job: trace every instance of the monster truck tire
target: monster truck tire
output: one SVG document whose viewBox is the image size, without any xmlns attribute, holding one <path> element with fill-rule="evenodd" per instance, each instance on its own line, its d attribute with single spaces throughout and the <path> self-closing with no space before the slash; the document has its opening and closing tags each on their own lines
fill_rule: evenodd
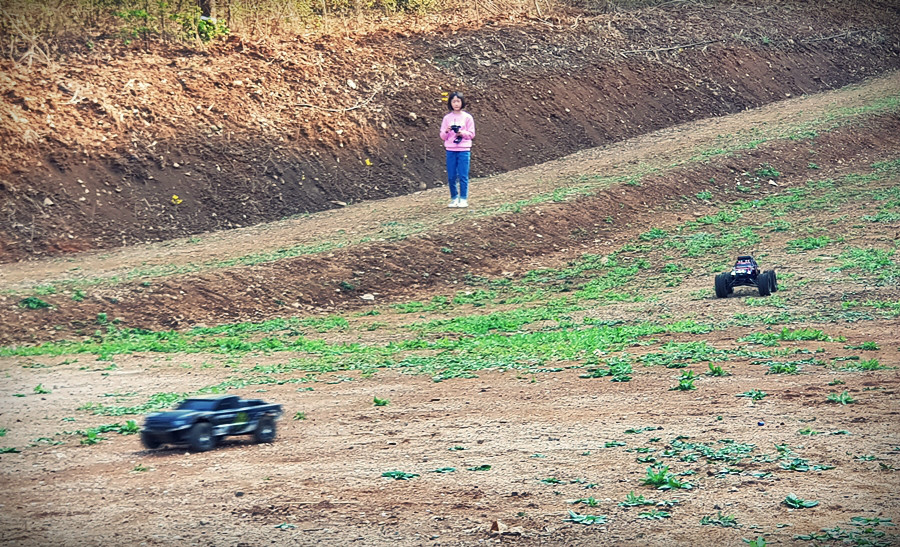
<svg viewBox="0 0 900 547">
<path fill-rule="evenodd" d="M 143 432 L 141 434 L 141 442 L 144 447 L 152 450 L 158 448 L 162 444 L 156 436 Z"/>
<path fill-rule="evenodd" d="M 769 296 L 771 293 L 771 286 L 773 282 L 772 278 L 768 271 L 762 273 L 758 275 L 757 280 L 757 285 L 759 292 L 759 296 Z"/>
<path fill-rule="evenodd" d="M 771 280 L 771 292 L 774 293 L 778 291 L 777 278 L 777 276 L 775 270 L 768 270 L 769 275 Z"/>
<path fill-rule="evenodd" d="M 208 422 L 198 422 L 192 426 L 188 434 L 188 445 L 192 451 L 201 452 L 211 450 L 216 445 L 216 439 L 212 433 L 212 425 Z"/>
<path fill-rule="evenodd" d="M 257 443 L 269 443 L 275 440 L 277 432 L 275 419 L 269 416 L 265 416 L 260 419 L 254 434 L 254 438 Z"/>
<path fill-rule="evenodd" d="M 715 281 L 715 293 L 718 298 L 723 298 L 727 297 L 730 291 L 728 280 L 729 273 L 721 273 L 716 276 Z"/>
</svg>

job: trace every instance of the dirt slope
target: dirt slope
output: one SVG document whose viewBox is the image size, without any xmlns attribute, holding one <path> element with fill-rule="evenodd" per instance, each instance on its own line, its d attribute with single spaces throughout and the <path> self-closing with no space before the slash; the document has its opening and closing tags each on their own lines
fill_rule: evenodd
<svg viewBox="0 0 900 547">
<path fill-rule="evenodd" d="M 0 75 L 0 138 L 5 143 L 0 165 L 0 261 L 137 243 L 242 226 L 359 201 L 401 195 L 442 184 L 441 146 L 433 134 L 444 111 L 440 93 L 459 88 L 469 95 L 479 134 L 473 174 L 479 176 L 499 173 L 688 121 L 726 114 L 790 97 L 841 86 L 900 66 L 900 13 L 893 2 L 815 3 L 791 2 L 740 6 L 675 3 L 660 8 L 598 16 L 573 11 L 544 21 L 490 19 L 473 26 L 431 25 L 425 20 L 363 36 L 303 37 L 281 44 L 251 44 L 234 37 L 201 53 L 154 46 L 147 52 L 104 41 L 53 66 L 3 66 Z"/>
<path fill-rule="evenodd" d="M 447 210 L 441 188 L 276 223 L 100 253 L 0 264 L 0 283 L 19 292 L 0 295 L 0 345 L 56 339 L 101 340 L 94 332 L 120 316 L 124 327 L 178 328 L 284 316 L 296 320 L 289 328 L 208 336 L 204 347 L 167 345 L 171 333 L 161 332 L 154 350 L 31 354 L 2 347 L 0 397 L 0 545 L 448 545 L 741 545 L 762 535 L 768 544 L 867 544 L 888 547 L 900 543 L 896 473 L 900 470 L 898 288 L 895 265 L 897 241 L 900 72 L 858 86 L 772 103 L 759 109 L 682 125 L 479 181 L 471 210 Z M 237 438 L 201 454 L 174 448 L 144 450 L 135 436 L 115 432 L 128 418 L 142 422 L 141 411 L 115 409 L 212 387 L 285 405 L 276 443 L 256 445 Z M 578 265 L 584 253 L 651 264 L 610 296 L 560 318 L 479 334 L 463 329 L 417 330 L 415 323 L 476 318 L 530 308 L 492 298 L 407 314 L 390 305 L 464 295 L 510 281 L 535 293 L 552 286 L 541 306 L 603 277 L 608 270 L 587 270 L 574 280 L 525 281 L 525 271 Z M 750 230 L 759 237 L 752 250 L 781 275 L 780 291 L 766 298 L 743 286 L 726 300 L 713 297 L 711 272 L 726 260 L 717 248 L 695 256 L 641 237 L 653 228 L 673 235 L 691 220 L 699 227 L 683 237 Z M 604 326 L 645 323 L 710 325 L 710 330 L 671 330 L 592 347 L 570 360 L 550 351 L 552 336 L 600 333 Z M 463 368 L 489 344 L 518 356 L 525 338 L 542 354 L 489 370 Z M 441 381 L 402 360 L 441 354 L 462 370 Z M 598 359 L 634 362 L 628 382 L 590 374 Z M 644 484 L 651 466 L 664 466 L 688 488 L 660 489 Z M 834 271 L 853 250 L 883 261 L 881 268 Z M 320 329 L 303 321 L 319 311 L 346 317 L 346 327 Z M 240 344 L 268 340 L 290 344 L 303 339 L 313 343 L 283 351 L 273 344 L 245 352 Z M 743 208 L 738 220 L 701 219 L 767 198 L 771 204 Z M 37 295 L 55 308 L 27 310 L 17 304 L 23 295 Z M 696 378 L 696 390 L 673 389 L 688 372 Z M 604 517 L 590 525 L 574 522 L 570 512 Z M 824 238 L 825 246 L 803 252 L 795 243 Z M 817 504 L 803 509 L 785 505 L 791 495 Z M 630 494 L 655 500 L 646 506 L 626 506 Z M 319 244 L 324 250 L 293 255 L 285 250 Z M 812 334 L 798 341 L 778 335 L 782 330 Z M 772 371 L 785 360 L 793 360 L 794 373 Z M 414 474 L 402 481 L 383 476 L 388 470 Z M 664 279 L 669 265 L 677 267 L 674 287 Z M 258 264 L 249 254 L 258 247 L 269 255 Z M 723 366 L 729 375 L 713 376 L 710 365 Z M 111 426 L 93 439 L 87 430 Z M 854 401 L 832 401 L 841 391 Z"/>
<path fill-rule="evenodd" d="M 735 181 L 764 164 L 795 165 L 784 172 L 779 185 L 803 185 L 809 173 L 805 166 L 815 162 L 822 176 L 838 177 L 850 172 L 869 171 L 871 162 L 889 160 L 900 146 L 900 123 L 894 115 L 872 117 L 818 137 L 813 147 L 791 139 L 771 140 L 745 151 L 646 177 L 641 185 L 614 184 L 589 195 L 498 214 L 515 194 L 525 199 L 577 181 L 572 174 L 605 173 L 605 166 L 625 158 L 657 154 L 658 143 L 667 143 L 658 165 L 664 167 L 712 146 L 727 146 L 719 132 L 750 126 L 746 134 L 763 136 L 762 127 L 781 133 L 778 118 L 798 125 L 804 112 L 821 119 L 824 106 L 847 109 L 900 89 L 900 72 L 859 89 L 787 102 L 760 111 L 655 134 L 605 150 L 594 150 L 549 164 L 489 179 L 485 196 L 474 201 L 474 208 L 459 213 L 441 207 L 441 190 L 352 207 L 306 219 L 258 227 L 207 243 L 186 241 L 124 251 L 107 258 L 99 257 L 5 265 L 0 271 L 0 279 L 22 293 L 0 297 L 6 317 L 13 318 L 0 331 L 0 343 L 41 341 L 90 332 L 99 313 L 122 320 L 125 325 L 144 328 L 178 328 L 229 321 L 269 319 L 302 311 L 319 313 L 369 304 L 360 298 L 367 293 L 377 295 L 378 302 L 395 301 L 462 282 L 467 276 L 515 275 L 564 261 L 585 252 L 601 252 L 646 230 L 649 224 L 659 225 L 705 214 L 706 202 L 684 199 L 704 190 L 723 196 L 736 195 Z M 34 311 L 20 306 L 21 297 L 43 284 L 65 287 L 68 282 L 84 290 L 86 299 L 73 301 L 75 288 L 40 296 L 53 308 Z M 291 256 L 292 249 L 313 249 L 320 245 L 323 252 Z M 254 252 L 259 248 L 270 258 L 256 265 Z M 109 286 L 94 286 L 106 280 L 114 282 Z M 295 235 L 298 231 L 309 236 L 305 240 Z M 781 189 L 761 189 L 762 194 Z"/>
</svg>

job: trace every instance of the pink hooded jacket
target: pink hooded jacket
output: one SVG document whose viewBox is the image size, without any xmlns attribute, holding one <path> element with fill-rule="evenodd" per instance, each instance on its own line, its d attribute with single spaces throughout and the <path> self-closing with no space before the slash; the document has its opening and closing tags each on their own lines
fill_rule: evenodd
<svg viewBox="0 0 900 547">
<path fill-rule="evenodd" d="M 469 151 L 472 146 L 472 140 L 475 136 L 475 127 L 473 117 L 468 113 L 464 111 L 455 112 L 455 110 L 447 113 L 443 119 L 440 130 L 440 136 L 447 151 Z M 461 127 L 458 134 L 449 128 L 453 125 L 458 125 Z M 459 144 L 452 141 L 458 136 L 464 137 Z"/>
</svg>

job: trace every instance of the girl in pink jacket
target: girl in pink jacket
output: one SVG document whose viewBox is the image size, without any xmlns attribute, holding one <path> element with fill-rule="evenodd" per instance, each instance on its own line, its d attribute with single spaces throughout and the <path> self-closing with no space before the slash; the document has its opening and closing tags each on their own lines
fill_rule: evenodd
<svg viewBox="0 0 900 547">
<path fill-rule="evenodd" d="M 454 208 L 463 208 L 467 207 L 470 159 L 470 152 L 475 133 L 474 121 L 471 115 L 463 110 L 466 104 L 463 94 L 459 92 L 453 92 L 448 97 L 447 104 L 449 112 L 444 117 L 441 125 L 440 136 L 443 141 L 446 152 L 446 161 L 451 200 L 447 207 Z M 460 183 L 457 190 L 457 179 Z"/>
</svg>

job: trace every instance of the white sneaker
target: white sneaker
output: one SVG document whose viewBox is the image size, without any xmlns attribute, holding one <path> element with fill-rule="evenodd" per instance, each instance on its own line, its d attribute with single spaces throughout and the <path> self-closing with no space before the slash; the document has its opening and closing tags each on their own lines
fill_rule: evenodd
<svg viewBox="0 0 900 547">
<path fill-rule="evenodd" d="M 460 199 L 458 203 L 457 207 L 462 208 L 467 208 L 468 206 L 467 199 Z"/>
<path fill-rule="evenodd" d="M 459 207 L 460 200 L 458 198 L 456 199 L 451 200 L 447 206 L 449 208 L 455 208 Z"/>
</svg>

